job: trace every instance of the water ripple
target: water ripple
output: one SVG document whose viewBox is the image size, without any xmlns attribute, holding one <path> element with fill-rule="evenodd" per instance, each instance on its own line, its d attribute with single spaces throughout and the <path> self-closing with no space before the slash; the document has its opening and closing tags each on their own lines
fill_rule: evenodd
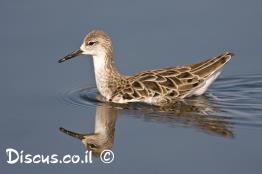
<svg viewBox="0 0 262 174">
<path fill-rule="evenodd" d="M 163 107 L 159 108 L 142 104 L 141 103 L 137 104 L 125 105 L 111 104 L 107 103 L 106 105 L 112 107 L 123 110 L 129 115 L 140 118 L 142 118 L 146 121 L 152 121 L 164 123 L 172 126 L 181 125 L 185 126 L 194 124 L 198 124 L 198 127 L 202 127 L 204 122 L 215 120 L 213 119 L 224 122 L 228 125 L 236 127 L 255 128 L 262 128 L 262 75 L 245 75 L 243 76 L 228 76 L 220 77 L 210 88 L 206 95 L 190 98 L 171 107 Z M 86 87 L 83 88 L 67 92 L 64 96 L 65 101 L 78 105 L 91 107 L 104 105 L 105 103 L 101 101 L 101 97 L 97 92 L 96 88 Z M 208 122 L 209 125 L 215 124 Z"/>
</svg>

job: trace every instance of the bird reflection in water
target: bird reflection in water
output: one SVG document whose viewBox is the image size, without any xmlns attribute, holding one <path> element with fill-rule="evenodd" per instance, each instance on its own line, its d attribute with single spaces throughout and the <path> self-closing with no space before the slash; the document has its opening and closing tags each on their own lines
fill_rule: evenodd
<svg viewBox="0 0 262 174">
<path fill-rule="evenodd" d="M 122 105 L 110 103 L 102 103 L 96 106 L 96 110 L 95 125 L 95 129 L 93 133 L 85 134 L 78 133 L 62 128 L 59 130 L 66 134 L 78 139 L 82 141 L 82 142 L 89 151 L 90 149 L 95 156 L 99 155 L 103 150 L 112 148 L 114 140 L 115 127 L 118 114 L 119 111 L 124 113 L 120 115 L 127 115 L 145 120 L 147 121 L 165 124 L 172 126 L 182 125 L 182 126 L 194 128 L 206 133 L 227 138 L 233 138 L 235 134 L 233 134 L 230 122 L 227 121 L 225 117 L 219 116 L 214 115 L 219 112 L 219 108 L 212 105 L 209 101 L 209 97 L 205 96 L 197 96 L 186 100 L 180 101 L 176 101 L 171 105 L 159 107 L 140 104 L 128 105 Z"/>
<path fill-rule="evenodd" d="M 61 127 L 60 130 L 61 131 L 65 133 L 82 141 L 82 142 L 89 151 L 90 149 L 95 156 L 96 156 L 100 154 L 103 150 L 107 149 L 111 149 L 113 144 L 114 139 L 115 125 L 117 117 L 117 109 L 108 107 L 110 106 L 97 106 L 96 112 L 95 123 L 95 129 L 93 133 L 87 134 L 82 134 L 70 131 Z"/>
</svg>

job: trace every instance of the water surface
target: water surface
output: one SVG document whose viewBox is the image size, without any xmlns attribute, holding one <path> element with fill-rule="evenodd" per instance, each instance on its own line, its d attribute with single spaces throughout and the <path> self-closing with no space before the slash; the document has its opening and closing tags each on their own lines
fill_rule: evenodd
<svg viewBox="0 0 262 174">
<path fill-rule="evenodd" d="M 205 126 L 205 121 L 206 122 L 216 120 L 225 123 L 225 125 L 232 125 L 229 127 L 237 127 L 245 129 L 262 129 L 262 97 L 261 93 L 262 89 L 262 76 L 258 74 L 254 75 L 230 76 L 219 78 L 205 94 L 201 96 L 196 96 L 184 99 L 184 100 L 175 102 L 174 104 L 160 107 L 148 105 L 142 103 L 120 104 L 107 103 L 101 100 L 103 99 L 97 91 L 95 87 L 87 87 L 75 90 L 69 91 L 63 95 L 64 100 L 70 103 L 86 107 L 101 107 L 112 108 L 117 110 L 121 110 L 123 115 L 128 115 L 132 117 L 142 118 L 146 121 L 154 121 L 158 123 L 162 123 L 173 126 L 180 125 L 184 126 L 190 124 L 190 122 L 196 123 L 197 122 L 203 122 L 198 126 Z M 228 135 L 233 137 L 233 132 Z M 200 118 L 204 120 L 197 120 Z"/>
<path fill-rule="evenodd" d="M 262 154 L 261 105 L 262 101 L 261 88 L 262 61 L 261 56 L 262 34 L 262 17 L 261 2 L 256 0 L 244 1 L 189 0 L 141 1 L 106 0 L 86 1 L 81 0 L 69 1 L 35 1 L 31 0 L 19 1 L 1 1 L 0 10 L 1 29 L 0 36 L 1 59 L 0 68 L 0 138 L 0 173 L 126 173 L 191 173 L 212 174 L 219 173 L 262 174 Z M 92 29 L 102 29 L 112 37 L 116 67 L 124 74 L 133 74 L 145 70 L 196 63 L 226 51 L 235 53 L 233 59 L 226 65 L 220 78 L 215 82 L 204 96 L 190 98 L 171 107 L 159 108 L 139 104 L 124 106 L 107 104 L 97 101 L 92 61 L 89 57 L 83 56 L 63 64 L 58 64 L 57 60 L 80 46 L 84 35 Z M 80 141 L 66 135 L 59 131 L 59 127 L 85 134 L 94 132 L 96 118 L 104 118 L 113 123 L 109 132 L 115 138 L 107 139 L 115 155 L 115 160 L 112 164 L 106 165 L 97 160 L 91 165 L 77 164 L 58 164 L 54 165 L 38 164 L 7 164 L 5 149 L 11 147 L 31 154 L 82 154 L 86 149 Z"/>
<path fill-rule="evenodd" d="M 260 158 L 261 153 L 259 144 L 253 144 L 253 142 L 260 143 L 259 139 L 262 131 L 262 112 L 261 96 L 262 86 L 261 75 L 257 74 L 255 75 L 229 76 L 223 76 L 214 83 L 205 95 L 201 96 L 193 97 L 177 102 L 175 105 L 163 107 L 157 107 L 146 105 L 140 103 L 127 105 L 122 105 L 102 102 L 101 97 L 93 87 L 86 87 L 66 92 L 62 97 L 63 101 L 76 107 L 86 108 L 87 110 L 96 109 L 96 114 L 92 115 L 94 119 L 93 128 L 98 129 L 97 124 L 105 126 L 101 121 L 101 117 L 107 120 L 106 123 L 112 122 L 115 124 L 109 124 L 105 144 L 100 146 L 100 148 L 112 149 L 118 156 L 119 160 L 135 160 L 131 162 L 138 164 L 134 161 L 147 160 L 148 166 L 153 164 L 167 167 L 169 163 L 178 163 L 183 166 L 183 170 L 187 171 L 184 167 L 188 166 L 187 162 L 191 160 L 190 167 L 198 169 L 199 166 L 214 165 L 213 162 L 225 165 L 217 170 L 222 171 L 235 171 L 235 167 L 244 161 L 245 165 L 244 168 L 248 167 L 248 155 L 252 154 L 251 158 L 255 157 Z M 93 130 L 86 132 L 85 127 L 77 126 L 74 131 L 81 133 L 93 134 Z M 77 148 L 84 150 L 84 146 L 79 143 Z M 72 126 L 68 125 L 66 129 L 72 130 Z M 256 154 L 251 153 L 255 148 L 257 150 Z M 71 138 L 71 141 L 80 141 L 75 139 Z M 208 172 L 210 167 L 205 167 Z M 180 158 L 185 163 L 181 163 Z M 193 153 L 197 156 L 192 157 Z M 158 157 L 161 153 L 161 159 Z M 215 169 L 219 166 L 213 166 Z"/>
</svg>

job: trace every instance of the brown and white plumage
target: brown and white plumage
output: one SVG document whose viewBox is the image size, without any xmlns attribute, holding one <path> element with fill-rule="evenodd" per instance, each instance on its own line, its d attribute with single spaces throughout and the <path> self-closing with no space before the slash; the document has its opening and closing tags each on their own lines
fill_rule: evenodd
<svg viewBox="0 0 262 174">
<path fill-rule="evenodd" d="M 209 85 L 212 84 L 207 80 L 215 80 L 220 71 L 224 64 L 230 60 L 232 55 L 231 53 L 225 53 L 213 58 L 209 59 L 200 63 L 179 67 L 174 67 L 162 69 L 153 70 L 145 71 L 130 77 L 126 77 L 127 84 L 118 89 L 112 97 L 112 101 L 116 100 L 116 101 L 124 103 L 130 101 L 144 101 L 148 103 L 154 103 L 159 104 L 173 101 L 171 100 L 179 99 L 187 97 L 194 95 L 200 95 L 204 93 Z"/>
<path fill-rule="evenodd" d="M 80 54 L 93 55 L 94 66 L 98 91 L 108 100 L 116 103 L 143 102 L 155 105 L 161 105 L 170 103 L 175 100 L 195 95 L 200 95 L 204 93 L 212 82 L 216 79 L 224 65 L 230 60 L 233 55 L 234 54 L 226 52 L 218 56 L 196 64 L 187 65 L 179 67 L 172 67 L 168 68 L 144 71 L 133 76 L 124 76 L 119 73 L 114 66 L 113 61 L 113 52 L 111 40 L 103 31 L 91 31 L 85 38 L 80 50 L 73 52 L 59 61 L 60 62 L 70 59 Z"/>
</svg>

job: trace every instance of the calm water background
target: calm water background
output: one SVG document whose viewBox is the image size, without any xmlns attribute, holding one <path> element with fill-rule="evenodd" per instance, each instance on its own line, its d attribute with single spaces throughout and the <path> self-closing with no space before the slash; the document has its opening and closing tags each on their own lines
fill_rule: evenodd
<svg viewBox="0 0 262 174">
<path fill-rule="evenodd" d="M 261 2 L 256 0 L 244 1 L 207 0 L 193 1 L 114 1 L 32 1 L 19 1 L 5 0 L 0 2 L 0 44 L 1 52 L 0 75 L 1 80 L 0 91 L 0 102 L 1 110 L 0 133 L 1 139 L 0 148 L 0 173 L 45 173 L 49 172 L 70 173 L 74 172 L 97 173 L 133 173 L 137 171 L 144 173 L 262 173 L 262 117 L 261 110 L 262 96 L 261 73 L 262 17 Z M 182 123 L 172 123 L 172 127 L 168 122 L 146 121 L 146 116 L 141 117 L 142 114 L 121 112 L 118 117 L 113 148 L 116 158 L 113 164 L 105 165 L 98 161 L 90 165 L 73 164 L 63 165 L 26 164 L 7 165 L 5 149 L 11 147 L 31 154 L 83 154 L 85 149 L 80 142 L 62 134 L 58 129 L 60 126 L 80 132 L 93 132 L 96 107 L 90 106 L 75 105 L 62 99 L 65 92 L 88 86 L 95 86 L 94 76 L 91 59 L 82 57 L 63 64 L 58 64 L 56 60 L 80 46 L 83 36 L 89 31 L 96 28 L 105 30 L 112 37 L 115 53 L 115 58 L 118 69 L 123 73 L 130 74 L 146 69 L 193 63 L 218 54 L 225 51 L 232 51 L 237 55 L 227 64 L 221 77 L 209 90 L 209 102 L 220 109 L 218 116 L 228 122 L 234 134 L 234 138 L 230 139 L 208 133 Z"/>
</svg>

